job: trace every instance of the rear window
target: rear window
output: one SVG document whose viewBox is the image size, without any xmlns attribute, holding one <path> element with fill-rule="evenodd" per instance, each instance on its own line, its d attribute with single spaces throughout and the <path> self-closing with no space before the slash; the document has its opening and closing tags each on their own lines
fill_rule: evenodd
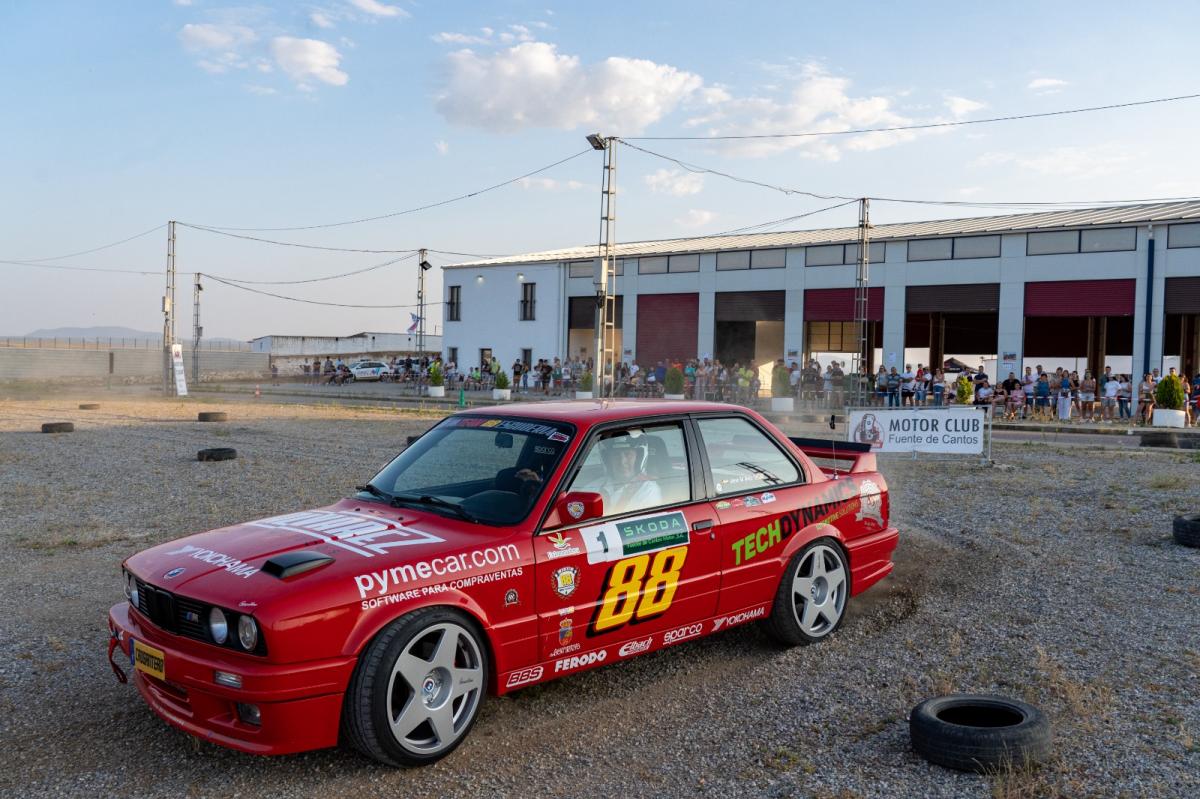
<svg viewBox="0 0 1200 799">
<path fill-rule="evenodd" d="M 707 454 L 713 482 L 717 495 L 747 492 L 799 482 L 800 473 L 790 458 L 764 433 L 744 418 L 697 419 L 703 446 Z"/>
</svg>

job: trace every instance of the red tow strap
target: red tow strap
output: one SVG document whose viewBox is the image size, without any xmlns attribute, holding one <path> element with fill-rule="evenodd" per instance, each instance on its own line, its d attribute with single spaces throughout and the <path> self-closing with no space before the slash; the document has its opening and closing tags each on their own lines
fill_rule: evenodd
<svg viewBox="0 0 1200 799">
<path fill-rule="evenodd" d="M 126 684 L 128 679 L 125 673 L 113 658 L 113 653 L 118 649 L 118 639 L 114 633 L 110 638 L 108 649 L 108 660 L 116 677 L 121 684 Z"/>
</svg>

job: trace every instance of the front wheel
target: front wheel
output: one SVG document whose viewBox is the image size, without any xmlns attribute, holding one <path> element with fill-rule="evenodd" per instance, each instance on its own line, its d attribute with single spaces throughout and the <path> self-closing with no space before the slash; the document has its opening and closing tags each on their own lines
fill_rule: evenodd
<svg viewBox="0 0 1200 799">
<path fill-rule="evenodd" d="M 487 652 L 473 623 L 456 611 L 446 608 L 427 608 L 405 615 L 385 628 L 365 650 L 352 677 L 344 702 L 343 730 L 350 743 L 361 752 L 389 766 L 426 766 L 448 754 L 461 743 L 474 723 L 485 696 L 488 671 Z"/>
<path fill-rule="evenodd" d="M 789 646 L 820 641 L 832 634 L 840 625 L 843 620 L 850 587 L 848 566 L 842 550 L 829 539 L 819 539 L 803 547 L 789 562 L 777 591 L 771 615 L 764 623 L 766 632 L 779 643 Z"/>
</svg>

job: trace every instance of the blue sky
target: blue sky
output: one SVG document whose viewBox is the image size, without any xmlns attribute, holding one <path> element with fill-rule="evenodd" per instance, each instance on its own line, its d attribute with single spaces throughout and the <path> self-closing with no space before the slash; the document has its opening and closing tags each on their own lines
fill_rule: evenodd
<svg viewBox="0 0 1200 799">
<path fill-rule="evenodd" d="M 631 136 L 760 133 L 917 123 L 1050 110 L 1193 93 L 1200 65 L 1194 41 L 1200 10 L 1194 3 L 1157 3 L 1152 13 L 1121 3 L 823 3 L 611 2 L 607 4 L 350 0 L 240 5 L 209 0 L 124 2 L 10 2 L 0 5 L 0 95 L 5 123 L 0 128 L 0 259 L 35 259 L 86 249 L 174 220 L 221 226 L 274 227 L 318 224 L 381 214 L 449 197 L 501 181 L 585 149 L 584 135 L 594 130 Z M 1200 161 L 1193 155 L 1200 100 L 1137 109 L 955 129 L 950 132 L 811 139 L 778 146 L 646 141 L 649 148 L 757 179 L 826 193 L 999 201 L 1133 198 L 1200 194 Z M 434 248 L 467 252 L 508 253 L 594 242 L 598 225 L 599 156 L 591 153 L 524 183 L 423 213 L 347 227 L 263 235 L 299 242 L 366 249 Z M 619 159 L 619 240 L 714 233 L 815 209 L 823 203 L 685 173 L 641 153 L 623 149 Z M 1 266 L 8 287 L 0 296 L 0 335 L 59 325 L 119 325 L 158 330 L 162 278 Z M 407 311 L 327 309 L 262 297 L 210 282 L 203 297 L 206 334 L 246 338 L 268 333 L 333 334 L 405 328 Z M 242 241 L 181 228 L 178 269 L 264 280 L 300 279 L 363 268 L 387 256 L 314 252 Z M 412 262 L 342 280 L 266 289 L 293 296 L 347 303 L 404 304 L 416 297 Z M 158 232 L 123 246 L 53 263 L 157 271 L 164 267 L 165 234 Z M 962 209 L 876 204 L 875 222 L 965 215 Z M 853 208 L 798 222 L 801 228 L 850 223 Z M 182 277 L 179 331 L 190 336 L 190 278 Z"/>
</svg>

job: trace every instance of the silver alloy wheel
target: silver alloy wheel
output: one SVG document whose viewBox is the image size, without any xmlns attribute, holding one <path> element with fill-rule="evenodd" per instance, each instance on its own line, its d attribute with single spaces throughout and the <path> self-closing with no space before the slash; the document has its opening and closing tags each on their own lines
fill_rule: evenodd
<svg viewBox="0 0 1200 799">
<path fill-rule="evenodd" d="M 828 545 L 818 544 L 808 551 L 803 559 L 798 563 L 793 581 L 793 613 L 802 632 L 812 638 L 822 637 L 835 628 L 845 608 L 848 584 L 845 566 L 840 552 Z"/>
<path fill-rule="evenodd" d="M 480 703 L 484 679 L 480 649 L 474 634 L 456 623 L 440 623 L 428 627 L 411 640 L 396 660 L 389 679 L 387 712 L 392 733 L 398 743 L 407 750 L 422 755 L 438 754 L 454 744 L 470 723 Z"/>
</svg>

